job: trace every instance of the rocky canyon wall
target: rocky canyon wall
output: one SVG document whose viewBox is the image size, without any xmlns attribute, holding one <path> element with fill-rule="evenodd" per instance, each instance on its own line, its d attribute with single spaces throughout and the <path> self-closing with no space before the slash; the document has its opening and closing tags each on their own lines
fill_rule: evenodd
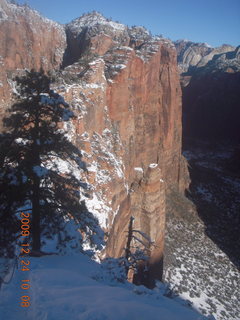
<svg viewBox="0 0 240 320">
<path fill-rule="evenodd" d="M 1 53 L 4 61 L 3 72 L 5 77 L 10 77 L 8 72 L 17 68 L 43 67 L 47 69 L 59 68 L 63 61 L 65 68 L 57 72 L 57 80 L 52 87 L 71 105 L 76 117 L 65 129 L 69 137 L 82 151 L 87 167 L 87 172 L 80 171 L 81 178 L 88 186 L 88 191 L 82 189 L 82 199 L 85 199 L 88 210 L 98 217 L 101 227 L 106 231 L 107 237 L 106 256 L 118 257 L 124 254 L 128 224 L 131 216 L 135 217 L 134 228 L 148 235 L 156 245 L 149 247 L 150 265 L 150 275 L 155 278 L 161 278 L 161 273 L 164 241 L 166 192 L 183 192 L 188 185 L 188 177 L 186 163 L 181 154 L 182 132 L 181 93 L 176 58 L 176 50 L 171 41 L 161 38 L 152 38 L 143 27 L 129 29 L 123 25 L 106 19 L 98 13 L 89 14 L 75 20 L 66 27 L 68 45 L 66 50 L 65 34 L 62 27 L 42 18 L 31 10 L 7 4 L 1 0 L 1 9 L 7 16 L 1 23 L 0 29 L 4 34 L 5 41 Z M 9 32 L 12 40 L 7 41 L 6 28 L 14 28 L 17 20 L 20 35 Z M 19 12 L 11 22 L 11 13 L 25 10 L 24 15 Z M 31 40 L 31 46 L 27 47 L 22 36 Z M 4 101 L 5 96 L 1 93 Z"/>
<path fill-rule="evenodd" d="M 240 116 L 239 101 L 240 79 L 240 47 L 234 47 L 227 44 L 217 48 L 212 48 L 205 44 L 198 43 L 194 43 L 187 41 L 177 41 L 175 44 L 177 48 L 179 68 L 181 75 L 181 80 L 183 91 L 183 132 L 186 139 L 190 138 L 206 140 L 219 141 L 227 140 L 234 143 L 239 143 L 240 139 Z"/>
<path fill-rule="evenodd" d="M 0 80 L 0 88 L 1 106 L 0 113 L 4 113 L 4 107 L 10 98 L 11 80 L 12 73 L 18 70 L 35 68 L 38 69 L 42 67 L 45 70 L 49 70 L 57 68 L 61 65 L 66 47 L 66 36 L 64 27 L 48 19 L 44 18 L 37 12 L 26 6 L 20 6 L 8 3 L 6 0 L 0 0 Z"/>
</svg>

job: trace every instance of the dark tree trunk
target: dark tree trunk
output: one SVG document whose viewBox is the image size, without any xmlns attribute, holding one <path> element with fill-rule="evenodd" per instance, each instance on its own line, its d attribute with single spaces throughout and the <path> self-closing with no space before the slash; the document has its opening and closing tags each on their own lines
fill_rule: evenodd
<svg viewBox="0 0 240 320">
<path fill-rule="evenodd" d="M 35 251 L 40 251 L 41 245 L 41 239 L 40 220 L 40 179 L 37 177 L 34 178 L 33 186 L 32 205 L 32 226 L 31 230 L 32 236 L 32 250 Z"/>
<path fill-rule="evenodd" d="M 133 223 L 134 219 L 131 215 L 129 224 L 128 229 L 128 236 L 126 248 L 125 253 L 125 257 L 128 262 L 128 260 L 129 259 L 131 252 L 131 243 L 133 235 Z M 126 275 L 127 275 L 129 270 L 129 266 L 127 264 L 126 269 Z"/>
</svg>

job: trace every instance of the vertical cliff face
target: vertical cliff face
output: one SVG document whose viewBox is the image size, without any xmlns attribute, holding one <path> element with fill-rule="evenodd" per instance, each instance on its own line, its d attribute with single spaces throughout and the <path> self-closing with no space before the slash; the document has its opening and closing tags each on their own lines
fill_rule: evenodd
<svg viewBox="0 0 240 320">
<path fill-rule="evenodd" d="M 48 19 L 44 18 L 35 11 L 26 6 L 21 6 L 9 3 L 5 0 L 0 0 L 0 36 L 1 40 L 0 45 L 0 86 L 1 106 L 11 97 L 9 95 L 10 91 L 11 73 L 19 69 L 44 68 L 45 70 L 49 70 L 57 68 L 61 65 L 66 45 L 66 37 L 64 27 Z"/>
<path fill-rule="evenodd" d="M 164 243 L 166 193 L 172 191 L 183 192 L 188 184 L 186 164 L 181 155 L 181 92 L 177 67 L 175 47 L 169 40 L 158 38 L 152 38 L 144 28 L 136 28 L 129 29 L 121 24 L 109 21 L 96 12 L 75 20 L 66 27 L 68 42 L 64 63 L 66 67 L 58 73 L 58 80 L 52 87 L 59 92 L 72 107 L 77 117 L 66 128 L 69 138 L 82 150 L 88 173 L 80 172 L 82 180 L 88 184 L 89 193 L 81 192 L 89 211 L 97 216 L 102 227 L 108 234 L 107 244 L 105 254 L 116 257 L 123 255 L 126 242 L 126 232 L 130 217 L 134 215 L 135 221 L 134 228 L 143 232 L 155 242 L 155 246 L 149 249 L 151 275 L 160 278 Z M 51 39 L 54 35 L 59 34 L 49 49 L 48 44 L 42 43 L 41 51 L 36 54 L 31 46 L 32 61 L 20 59 L 22 65 L 9 65 L 5 69 L 41 67 L 43 52 L 47 62 L 43 67 L 51 69 L 60 65 L 63 56 L 59 54 L 59 60 L 52 59 L 57 47 L 64 49 L 65 39 L 61 28 L 36 16 L 36 24 L 32 21 L 33 28 L 41 30 L 45 28 L 45 37 Z M 20 58 L 25 56 L 24 40 L 20 38 Z M 13 45 L 11 52 L 15 64 L 17 48 Z M 37 39 L 42 34 L 38 31 Z M 43 26 L 38 25 L 42 19 Z M 23 19 L 21 15 L 15 19 Z M 29 25 L 25 25 L 25 33 Z"/>
<path fill-rule="evenodd" d="M 150 269 L 153 276 L 160 277 L 161 273 L 164 241 L 166 193 L 172 190 L 183 192 L 188 185 L 188 176 L 185 162 L 181 155 L 181 94 L 176 59 L 176 51 L 172 43 L 164 39 L 152 38 L 145 29 L 141 28 L 126 29 L 120 24 L 110 22 L 98 14 L 93 16 L 85 16 L 74 21 L 68 25 L 69 38 L 77 58 L 77 51 L 80 60 L 67 68 L 62 72 L 63 82 L 74 76 L 78 79 L 78 83 L 63 88 L 61 93 L 71 105 L 75 105 L 75 111 L 78 115 L 78 119 L 73 128 L 73 137 L 77 139 L 76 143 L 85 151 L 85 159 L 89 166 L 92 189 L 92 199 L 86 199 L 86 203 L 98 216 L 108 234 L 108 238 L 106 250 L 107 255 L 117 257 L 123 255 L 126 244 L 126 238 L 130 217 L 135 216 L 134 228 L 147 234 L 157 245 L 149 250 L 150 260 Z M 91 62 L 86 64 L 85 69 L 82 65 L 81 58 L 88 56 L 89 52 L 97 54 L 101 53 L 101 57 L 92 57 Z M 93 33 L 94 38 L 109 39 L 105 41 L 98 41 L 98 47 L 89 35 Z M 88 176 L 85 181 L 90 181 Z"/>
</svg>

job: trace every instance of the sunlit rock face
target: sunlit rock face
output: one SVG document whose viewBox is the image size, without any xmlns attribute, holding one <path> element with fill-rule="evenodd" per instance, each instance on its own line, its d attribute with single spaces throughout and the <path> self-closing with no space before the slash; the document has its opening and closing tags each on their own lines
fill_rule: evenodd
<svg viewBox="0 0 240 320">
<path fill-rule="evenodd" d="M 51 70 L 60 67 L 66 47 L 66 36 L 64 27 L 52 21 L 41 16 L 40 14 L 26 6 L 20 6 L 8 3 L 6 0 L 0 0 L 0 80 L 0 101 L 1 103 L 0 116 L 3 112 L 4 105 L 10 100 L 11 75 L 18 69 L 44 68 L 46 70 Z"/>
<path fill-rule="evenodd" d="M 233 46 L 225 44 L 219 47 L 214 48 L 206 43 L 196 43 L 191 41 L 185 40 L 179 40 L 174 42 L 177 52 L 178 60 L 178 64 L 180 73 L 185 73 L 192 70 L 195 67 L 199 68 L 203 67 L 207 65 L 209 61 L 215 59 L 214 55 L 215 56 L 227 53 L 235 50 L 236 48 Z"/>
<path fill-rule="evenodd" d="M 145 29 L 136 27 L 129 30 L 118 24 L 113 24 L 98 14 L 77 19 L 68 25 L 68 32 L 72 32 L 71 45 L 75 52 L 75 56 L 81 57 L 86 51 L 101 55 L 92 59 L 83 73 L 79 61 L 63 70 L 63 78 L 81 74 L 81 79 L 72 86 L 64 87 L 61 93 L 75 108 L 78 118 L 74 126 L 77 133 L 72 135 L 86 152 L 86 161 L 89 165 L 91 172 L 91 182 L 94 190 L 93 194 L 94 200 L 85 200 L 90 204 L 96 202 L 91 208 L 97 212 L 108 234 L 107 246 L 105 251 L 106 255 L 118 257 L 124 254 L 128 226 L 130 217 L 134 216 L 134 227 L 148 235 L 156 244 L 149 253 L 151 257 L 150 262 L 152 273 L 157 277 L 161 277 L 161 262 L 163 254 L 165 219 L 165 200 L 166 192 L 173 189 L 183 192 L 188 184 L 188 176 L 185 162 L 181 155 L 181 92 L 176 61 L 176 51 L 172 43 L 166 39 L 152 38 Z M 110 37 L 109 41 L 99 41 L 97 47 L 90 35 L 94 29 L 93 37 Z M 85 24 L 85 35 L 82 30 L 82 18 Z"/>
<path fill-rule="evenodd" d="M 123 25 L 106 19 L 98 13 L 87 14 L 75 20 L 66 26 L 67 44 L 65 55 L 63 53 L 66 43 L 62 27 L 42 18 L 34 12 L 28 11 L 37 17 L 31 20 L 31 28 L 38 31 L 36 35 L 32 30 L 33 43 L 41 41 L 41 34 L 40 30 L 44 29 L 44 36 L 47 40 L 35 55 L 33 44 L 26 54 L 23 37 L 18 38 L 19 45 L 11 47 L 11 53 L 5 57 L 13 56 L 13 62 L 5 67 L 5 71 L 20 68 L 42 67 L 49 69 L 58 68 L 62 62 L 65 68 L 57 72 L 57 80 L 52 86 L 71 106 L 76 116 L 74 120 L 64 128 L 70 138 L 82 151 L 88 172 L 79 171 L 81 178 L 88 186 L 88 191 L 82 189 L 82 199 L 85 199 L 88 210 L 94 213 L 99 219 L 100 224 L 107 234 L 106 256 L 118 257 L 124 254 L 126 243 L 126 234 L 130 218 L 134 216 L 134 228 L 146 234 L 155 244 L 148 253 L 150 257 L 150 274 L 156 278 L 161 278 L 164 241 L 166 192 L 183 192 L 188 185 L 188 175 L 185 161 L 181 154 L 181 116 L 181 94 L 176 57 L 176 50 L 171 41 L 157 37 L 153 38 L 143 27 L 129 28 Z M 21 34 L 27 34 L 28 26 L 23 15 L 19 14 L 14 18 L 24 22 Z M 20 59 L 17 65 L 16 58 L 17 52 L 23 57 L 29 53 L 34 59 Z M 14 25 L 9 19 L 0 26 L 4 28 L 5 24 Z M 3 3 L 12 13 L 12 5 L 8 5 Z M 47 64 L 40 64 L 44 55 Z M 59 52 L 58 59 L 53 55 Z M 47 41 L 52 41 L 51 47 Z M 14 6 L 15 10 L 21 10 Z"/>
<path fill-rule="evenodd" d="M 123 45 L 127 45 L 130 39 L 125 25 L 107 19 L 97 12 L 94 12 L 90 14 L 86 14 L 81 17 L 74 20 L 70 23 L 66 25 L 66 31 L 68 46 L 65 57 L 64 61 L 64 65 L 69 65 L 77 61 L 85 51 L 90 51 L 87 53 L 92 53 L 102 55 L 106 53 L 109 49 L 115 46 Z"/>
</svg>

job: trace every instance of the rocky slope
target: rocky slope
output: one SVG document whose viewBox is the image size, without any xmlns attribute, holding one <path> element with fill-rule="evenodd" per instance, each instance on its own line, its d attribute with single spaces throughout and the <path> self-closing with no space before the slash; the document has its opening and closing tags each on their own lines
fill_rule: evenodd
<svg viewBox="0 0 240 320">
<path fill-rule="evenodd" d="M 239 271 L 240 265 L 239 245 L 240 241 L 239 233 L 240 221 L 239 217 L 240 201 L 240 182 L 238 173 L 233 165 L 235 145 L 211 143 L 197 141 L 189 145 L 184 153 L 189 162 L 191 181 L 189 197 L 192 202 L 176 197 L 174 202 L 167 208 L 166 241 L 166 253 L 164 261 L 164 278 L 175 292 L 191 302 L 201 312 L 206 315 L 213 314 L 216 320 L 238 320 L 240 312 L 239 297 L 240 275 Z M 184 203 L 184 206 L 178 205 Z"/>
<path fill-rule="evenodd" d="M 216 319 L 221 320 L 229 319 L 234 320 L 239 318 L 239 295 L 238 288 L 240 284 L 239 268 L 240 264 L 239 247 L 240 240 L 239 235 L 240 222 L 239 217 L 239 197 L 240 193 L 239 176 L 239 110 L 240 69 L 239 52 L 239 47 L 224 46 L 216 49 L 210 48 L 205 45 L 178 41 L 177 46 L 179 66 L 183 91 L 183 130 L 184 154 L 188 160 L 191 183 L 187 196 L 189 200 L 176 194 L 167 201 L 166 241 L 164 267 L 164 278 L 170 285 L 176 293 L 187 299 L 204 314 L 209 315 L 213 314 Z M 222 49 L 229 52 L 221 52 Z"/>
<path fill-rule="evenodd" d="M 155 247 L 149 248 L 151 277 L 161 278 L 165 223 L 165 208 L 166 192 L 183 192 L 188 184 L 188 175 L 185 161 L 181 154 L 181 92 L 177 67 L 175 46 L 169 40 L 151 37 L 143 27 L 128 28 L 121 24 L 110 21 L 95 12 L 78 18 L 66 26 L 67 48 L 63 27 L 41 17 L 32 10 L 7 3 L 1 0 L 2 17 L 0 28 L 5 37 L 4 47 L 2 48 L 4 81 L 12 83 L 10 71 L 20 68 L 43 67 L 47 69 L 59 68 L 63 61 L 65 68 L 57 72 L 57 82 L 52 86 L 71 106 L 77 118 L 64 128 L 70 138 L 82 151 L 88 169 L 88 173 L 80 172 L 76 173 L 88 185 L 88 192 L 82 189 L 82 196 L 85 200 L 89 211 L 93 212 L 99 219 L 100 225 L 108 233 L 106 255 L 117 257 L 123 254 L 126 243 L 126 232 L 131 214 L 135 217 L 135 227 L 148 235 L 155 243 Z M 5 33 L 7 29 L 18 25 L 18 30 Z M 7 104 L 8 98 L 2 94 L 3 99 Z M 3 85 L 5 92 L 9 93 L 7 86 Z M 6 37 L 11 35 L 11 41 Z"/>
</svg>

